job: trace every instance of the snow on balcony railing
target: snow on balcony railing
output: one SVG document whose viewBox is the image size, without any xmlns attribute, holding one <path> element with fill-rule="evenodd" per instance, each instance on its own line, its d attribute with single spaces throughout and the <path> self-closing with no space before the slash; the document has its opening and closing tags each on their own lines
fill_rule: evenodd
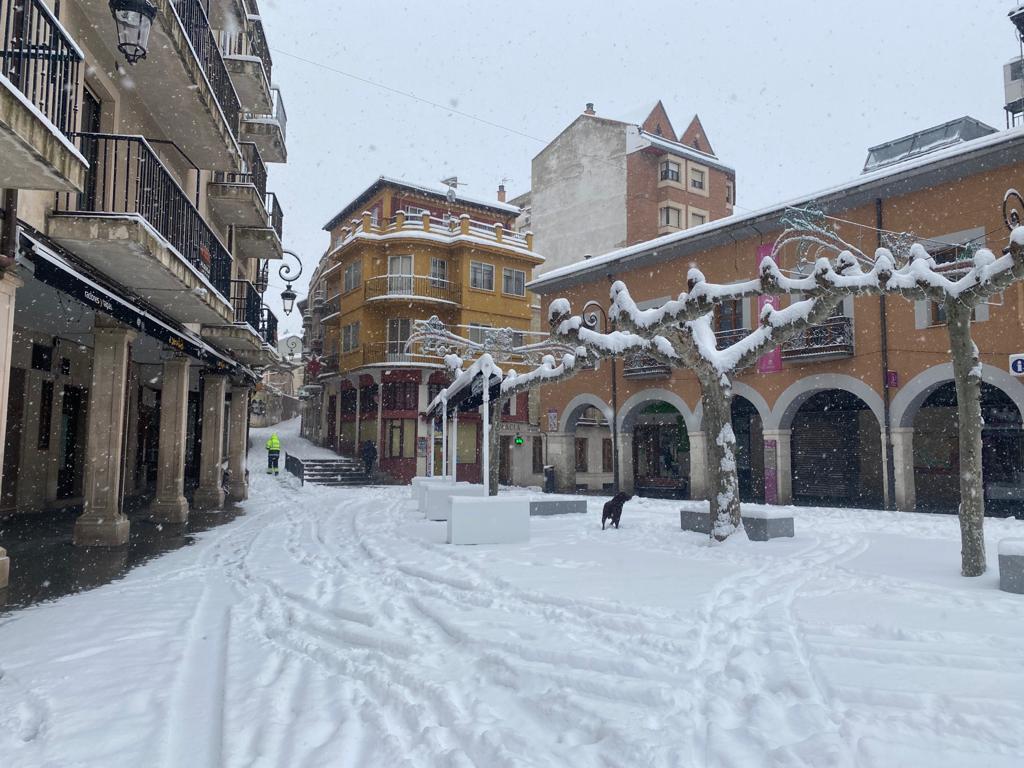
<svg viewBox="0 0 1024 768">
<path fill-rule="evenodd" d="M 365 212 L 362 217 L 351 221 L 334 240 L 333 250 L 337 250 L 358 237 L 367 235 L 384 236 L 406 233 L 428 233 L 432 236 L 449 238 L 470 237 L 481 241 L 497 243 L 516 248 L 532 251 L 534 238 L 531 232 L 522 233 L 506 228 L 500 223 L 488 224 L 471 220 L 467 215 L 459 218 L 441 219 L 426 214 L 413 215 L 400 212 L 384 223 L 375 223 L 371 214 Z"/>
<path fill-rule="evenodd" d="M 364 289 L 364 299 L 368 301 L 389 298 L 424 298 L 432 301 L 461 302 L 461 287 L 451 281 L 435 277 L 408 275 L 386 275 L 372 278 L 366 281 Z"/>
</svg>

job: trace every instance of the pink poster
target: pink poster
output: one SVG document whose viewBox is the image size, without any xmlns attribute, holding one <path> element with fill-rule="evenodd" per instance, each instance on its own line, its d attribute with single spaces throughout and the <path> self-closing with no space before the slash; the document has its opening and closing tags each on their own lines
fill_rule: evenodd
<svg viewBox="0 0 1024 768">
<path fill-rule="evenodd" d="M 765 503 L 771 505 L 778 504 L 778 471 L 777 452 L 778 442 L 775 440 L 764 440 L 764 454 L 765 472 L 764 476 L 765 490 Z"/>
<path fill-rule="evenodd" d="M 758 372 L 764 374 L 778 372 L 783 369 L 781 348 L 777 348 L 761 357 L 758 361 L 757 368 Z M 770 297 L 760 296 L 758 300 L 758 319 L 764 307 L 770 305 L 776 309 L 780 308 L 780 301 L 778 297 Z M 763 245 L 758 247 L 756 261 L 758 269 L 766 258 L 771 257 L 773 245 Z"/>
</svg>

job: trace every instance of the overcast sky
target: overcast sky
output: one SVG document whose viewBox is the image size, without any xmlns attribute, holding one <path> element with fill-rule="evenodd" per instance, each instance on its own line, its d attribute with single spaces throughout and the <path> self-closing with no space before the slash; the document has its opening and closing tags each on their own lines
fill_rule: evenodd
<svg viewBox="0 0 1024 768">
<path fill-rule="evenodd" d="M 717 156 L 737 170 L 738 212 L 755 209 L 850 179 L 861 170 L 869 146 L 968 114 L 1004 129 L 1002 65 L 1019 52 L 1007 14 L 1014 0 L 860 0 L 848 4 L 800 0 L 688 2 L 670 0 L 618 3 L 548 0 L 490 3 L 447 0 L 432 4 L 367 5 L 326 0 L 259 0 L 275 62 L 273 80 L 282 87 L 288 114 L 289 165 L 272 167 L 271 182 L 285 210 L 285 244 L 303 256 L 307 278 L 328 244 L 322 225 L 382 173 L 428 184 L 454 174 L 467 183 L 464 194 L 492 199 L 503 177 L 512 196 L 530 188 L 530 160 L 592 101 L 600 115 L 617 118 L 662 98 L 678 131 L 699 113 Z M 438 108 L 330 70 L 338 70 L 448 107 Z M 284 324 L 287 331 L 299 330 L 297 312 Z M 275 273 L 268 296 L 284 288 Z M 452 112 L 470 113 L 484 123 Z"/>
</svg>

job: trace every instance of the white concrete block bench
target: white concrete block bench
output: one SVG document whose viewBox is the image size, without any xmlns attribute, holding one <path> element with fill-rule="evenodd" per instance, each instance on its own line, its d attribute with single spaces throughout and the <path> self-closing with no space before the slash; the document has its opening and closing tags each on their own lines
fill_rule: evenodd
<svg viewBox="0 0 1024 768">
<path fill-rule="evenodd" d="M 999 542 L 998 555 L 1000 582 L 1000 589 L 1005 592 L 1017 594 L 1024 594 L 1024 539 L 1005 539 Z"/>
<path fill-rule="evenodd" d="M 422 512 L 425 512 L 425 488 L 438 485 L 452 485 L 454 482 L 451 477 L 441 476 L 436 477 L 417 477 L 412 479 L 410 493 L 411 497 L 415 502 L 416 508 Z"/>
<path fill-rule="evenodd" d="M 527 499 L 520 497 L 482 497 L 452 496 L 450 500 L 450 516 L 448 520 L 448 543 L 458 545 L 489 545 L 528 542 L 530 537 L 530 507 Z"/>
<path fill-rule="evenodd" d="M 481 498 L 486 496 L 484 486 L 460 482 L 460 483 L 437 484 L 427 485 L 424 492 L 425 499 L 424 512 L 426 519 L 434 521 L 448 521 L 452 497 L 462 497 Z"/>
<path fill-rule="evenodd" d="M 778 538 L 793 538 L 795 534 L 794 518 L 791 511 L 783 508 L 762 508 L 742 512 L 743 525 L 750 541 L 767 541 Z"/>
<path fill-rule="evenodd" d="M 543 500 L 534 500 L 529 502 L 529 511 L 531 516 L 549 516 L 569 514 L 587 514 L 587 502 L 583 500 L 559 499 L 545 499 Z"/>
</svg>

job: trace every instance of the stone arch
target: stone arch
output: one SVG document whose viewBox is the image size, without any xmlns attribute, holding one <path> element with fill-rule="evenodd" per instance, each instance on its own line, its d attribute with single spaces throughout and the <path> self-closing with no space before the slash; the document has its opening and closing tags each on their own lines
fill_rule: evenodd
<svg viewBox="0 0 1024 768">
<path fill-rule="evenodd" d="M 762 424 L 767 425 L 771 419 L 771 409 L 768 405 L 764 397 L 752 387 L 742 382 L 733 382 L 732 387 L 734 397 L 741 397 L 749 402 L 754 406 L 761 418 Z"/>
<path fill-rule="evenodd" d="M 583 393 L 575 397 L 568 403 L 563 412 L 559 424 L 559 432 L 564 433 L 574 432 L 578 417 L 586 408 L 593 407 L 599 409 L 610 425 L 612 418 L 612 407 L 596 395 L 589 393 Z"/>
<path fill-rule="evenodd" d="M 697 411 L 692 411 L 683 399 L 677 394 L 669 390 L 653 388 L 636 393 L 629 398 L 619 407 L 618 417 L 618 429 L 620 433 L 627 431 L 631 427 L 636 416 L 645 404 L 656 402 L 664 402 L 673 406 L 683 417 L 689 432 L 693 433 L 701 431 L 702 406 L 698 405 Z"/>
<path fill-rule="evenodd" d="M 941 386 L 954 380 L 953 363 L 945 363 L 928 369 L 917 376 L 902 388 L 892 401 L 891 412 L 892 427 L 897 428 L 913 428 L 915 416 L 926 399 Z M 989 365 L 982 365 L 982 381 L 1004 392 L 1014 403 L 1024 417 L 1024 383 L 1007 372 Z"/>
<path fill-rule="evenodd" d="M 817 374 L 797 381 L 783 392 L 778 398 L 769 418 L 765 423 L 765 430 L 786 430 L 791 428 L 793 419 L 801 407 L 809 398 L 818 393 L 829 390 L 839 390 L 847 392 L 857 397 L 864 402 L 876 417 L 880 430 L 884 420 L 884 406 L 882 398 L 872 387 L 861 380 L 847 375 L 835 374 Z"/>
</svg>

